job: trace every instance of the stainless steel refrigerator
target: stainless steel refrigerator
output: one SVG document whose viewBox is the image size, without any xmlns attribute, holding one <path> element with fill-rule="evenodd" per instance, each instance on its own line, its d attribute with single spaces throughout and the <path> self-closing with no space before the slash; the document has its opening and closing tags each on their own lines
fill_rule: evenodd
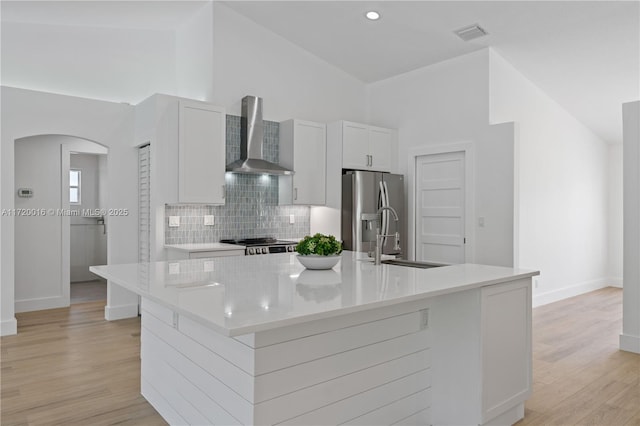
<svg viewBox="0 0 640 426">
<path fill-rule="evenodd" d="M 400 175 L 379 172 L 357 171 L 347 171 L 342 177 L 342 212 L 341 216 L 342 236 L 345 250 L 374 252 L 376 237 L 376 228 L 380 228 L 382 234 L 394 234 L 398 232 L 400 236 L 400 250 L 395 249 L 395 238 L 390 237 L 384 239 L 382 253 L 406 258 L 407 215 L 405 209 L 404 184 L 404 177 Z M 390 206 L 398 213 L 399 221 L 395 221 L 391 212 L 387 210 L 383 210 L 380 215 L 375 216 L 381 206 Z"/>
</svg>

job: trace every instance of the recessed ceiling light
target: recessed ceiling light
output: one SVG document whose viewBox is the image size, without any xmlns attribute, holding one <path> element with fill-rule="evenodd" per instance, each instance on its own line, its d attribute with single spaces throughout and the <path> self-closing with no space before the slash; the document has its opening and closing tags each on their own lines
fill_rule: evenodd
<svg viewBox="0 0 640 426">
<path fill-rule="evenodd" d="M 380 14 L 378 12 L 374 11 L 368 11 L 365 15 L 367 19 L 374 21 L 379 19 L 380 18 Z"/>
</svg>

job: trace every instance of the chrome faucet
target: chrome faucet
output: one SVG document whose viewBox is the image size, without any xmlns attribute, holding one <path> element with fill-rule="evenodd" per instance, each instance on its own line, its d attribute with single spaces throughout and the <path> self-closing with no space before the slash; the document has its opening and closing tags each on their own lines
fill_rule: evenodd
<svg viewBox="0 0 640 426">
<path fill-rule="evenodd" d="M 395 241 L 394 250 L 400 250 L 400 237 L 399 232 L 396 231 L 395 234 L 381 234 L 380 226 L 377 227 L 376 236 L 375 257 L 374 264 L 380 266 L 381 262 L 383 239 L 387 237 L 394 237 Z M 392 207 L 388 206 L 383 206 L 378 209 L 376 215 L 380 215 L 383 210 L 389 210 L 393 214 L 397 230 L 397 224 L 399 220 L 397 213 Z M 380 223 L 381 221 L 377 222 Z"/>
</svg>

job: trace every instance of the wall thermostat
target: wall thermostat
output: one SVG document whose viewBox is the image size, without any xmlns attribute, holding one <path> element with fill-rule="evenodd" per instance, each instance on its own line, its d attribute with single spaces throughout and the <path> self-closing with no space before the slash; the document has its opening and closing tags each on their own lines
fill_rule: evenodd
<svg viewBox="0 0 640 426">
<path fill-rule="evenodd" d="M 33 189 L 29 188 L 19 188 L 17 192 L 18 197 L 25 198 L 29 198 L 33 197 Z"/>
</svg>

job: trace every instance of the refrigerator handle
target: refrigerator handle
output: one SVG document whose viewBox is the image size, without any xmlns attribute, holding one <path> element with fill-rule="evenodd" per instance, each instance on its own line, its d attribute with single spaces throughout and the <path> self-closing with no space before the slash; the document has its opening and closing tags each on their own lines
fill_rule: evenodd
<svg viewBox="0 0 640 426">
<path fill-rule="evenodd" d="M 385 196 L 385 204 L 388 208 L 390 206 L 388 190 L 387 182 L 385 181 L 383 181 L 384 192 Z"/>
<path fill-rule="evenodd" d="M 386 181 L 383 181 L 384 195 L 384 202 L 385 206 L 390 207 L 388 191 L 388 189 Z M 385 234 L 389 234 L 389 224 L 390 220 L 389 215 L 390 217 L 389 212 L 385 212 L 387 213 L 385 217 Z"/>
<path fill-rule="evenodd" d="M 386 197 L 384 184 L 383 181 L 379 181 L 379 198 L 380 200 L 378 204 L 379 208 L 383 207 L 388 206 L 388 201 Z M 388 230 L 387 228 L 388 212 L 387 210 L 383 210 L 380 215 L 381 215 L 380 220 L 380 231 L 382 235 L 386 235 Z M 383 248 L 386 241 L 386 237 L 383 237 L 381 243 Z"/>
</svg>

